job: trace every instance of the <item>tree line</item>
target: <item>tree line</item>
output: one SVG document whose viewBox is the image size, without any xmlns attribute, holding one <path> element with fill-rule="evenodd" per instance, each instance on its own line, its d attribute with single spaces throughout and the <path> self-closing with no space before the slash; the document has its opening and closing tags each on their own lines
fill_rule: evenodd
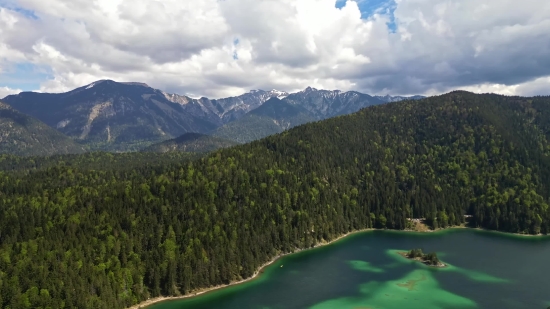
<svg viewBox="0 0 550 309">
<path fill-rule="evenodd" d="M 42 158 L 0 156 L 0 308 L 124 308 L 154 296 L 187 294 L 197 289 L 227 283 L 251 276 L 257 268 L 278 254 L 309 247 L 353 230 L 369 228 L 405 229 L 409 218 L 424 218 L 434 228 L 463 224 L 465 215 L 472 215 L 471 223 L 475 226 L 516 233 L 545 234 L 550 231 L 550 143 L 550 97 L 522 98 L 455 92 L 418 101 L 407 101 L 366 108 L 355 114 L 304 125 L 249 144 L 221 150 L 200 158 L 182 154 L 91 154 Z"/>
</svg>

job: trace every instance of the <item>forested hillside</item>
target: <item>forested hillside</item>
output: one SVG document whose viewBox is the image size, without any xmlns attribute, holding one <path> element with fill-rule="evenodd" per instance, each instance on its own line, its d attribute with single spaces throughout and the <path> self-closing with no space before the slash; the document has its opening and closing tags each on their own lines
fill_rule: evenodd
<svg viewBox="0 0 550 309">
<path fill-rule="evenodd" d="M 524 98 L 454 92 L 418 101 L 407 101 L 371 107 L 354 114 L 300 126 L 250 144 L 220 150 L 195 161 L 172 156 L 157 155 L 164 163 L 126 166 L 115 160 L 106 165 L 91 164 L 97 154 L 82 155 L 87 164 L 74 164 L 80 157 L 70 157 L 70 163 L 56 164 L 56 159 L 23 159 L 14 166 L 15 158 L 7 156 L 1 166 L 8 170 L 0 173 L 0 307 L 7 308 L 122 308 L 154 296 L 186 294 L 198 288 L 226 283 L 251 276 L 255 269 L 279 253 L 309 247 L 352 230 L 371 227 L 405 229 L 409 217 L 425 217 L 434 228 L 463 223 L 465 214 L 473 215 L 472 222 L 475 226 L 511 232 L 536 234 L 550 232 L 550 143 L 550 97 Z"/>
<path fill-rule="evenodd" d="M 187 133 L 177 138 L 154 144 L 144 149 L 147 152 L 156 152 L 163 153 L 176 151 L 202 153 L 210 152 L 221 148 L 225 148 L 237 145 L 239 144 L 233 141 L 221 138 L 198 133 Z"/>
<path fill-rule="evenodd" d="M 9 153 L 24 156 L 33 155 L 37 156 L 39 155 L 43 156 L 56 154 L 79 153 L 83 153 L 85 150 L 83 146 L 78 144 L 68 137 L 50 127 L 38 120 L 17 111 L 0 101 L 0 154 Z"/>
</svg>

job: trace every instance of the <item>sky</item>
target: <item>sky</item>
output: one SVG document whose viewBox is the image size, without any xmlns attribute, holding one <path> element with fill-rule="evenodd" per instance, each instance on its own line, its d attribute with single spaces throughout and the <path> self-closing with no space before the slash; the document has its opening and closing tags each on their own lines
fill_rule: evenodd
<svg viewBox="0 0 550 309">
<path fill-rule="evenodd" d="M 543 0 L 223 0 L 0 0 L 0 98 L 21 91 L 64 92 L 102 79 L 144 82 L 155 88 L 188 96 L 217 98 L 238 95 L 253 89 L 299 91 L 309 86 L 322 89 L 355 90 L 374 95 L 433 95 L 459 89 L 482 93 L 491 92 L 509 95 L 550 95 L 550 1 Z"/>
</svg>

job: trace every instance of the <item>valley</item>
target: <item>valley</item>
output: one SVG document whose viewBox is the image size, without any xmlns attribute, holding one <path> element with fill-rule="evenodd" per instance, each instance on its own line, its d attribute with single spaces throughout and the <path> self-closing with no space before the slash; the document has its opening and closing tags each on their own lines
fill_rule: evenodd
<svg viewBox="0 0 550 309">
<path fill-rule="evenodd" d="M 159 0 L 0 0 L 0 309 L 502 309 L 550 309 L 550 23 L 550 1 L 444 0 L 268 0 L 195 1 Z"/>
<path fill-rule="evenodd" d="M 250 143 L 217 150 L 208 154 L 181 152 L 93 153 L 47 157 L 21 157 L 3 154 L 0 158 L 0 232 L 2 236 L 0 264 L 0 304 L 17 309 L 30 302 L 33 307 L 126 308 L 151 298 L 187 295 L 199 290 L 245 280 L 253 276 L 260 267 L 277 256 L 329 242 L 354 230 L 369 229 L 405 230 L 411 226 L 408 218 L 422 218 L 429 229 L 441 229 L 464 224 L 466 217 L 472 227 L 529 235 L 548 234 L 550 227 L 549 196 L 550 170 L 548 134 L 550 104 L 547 97 L 522 98 L 458 91 L 439 96 L 372 106 L 352 114 L 304 124 Z M 421 245 L 410 243 L 395 247 L 404 250 Z M 370 264 L 354 263 L 360 269 L 372 269 Z M 445 263 L 457 264 L 447 256 L 441 256 Z M 415 275 L 395 284 L 419 279 Z M 186 143 L 203 138 L 188 136 Z M 333 294 L 336 300 L 346 294 Z M 278 110 L 267 109 L 267 115 Z"/>
</svg>

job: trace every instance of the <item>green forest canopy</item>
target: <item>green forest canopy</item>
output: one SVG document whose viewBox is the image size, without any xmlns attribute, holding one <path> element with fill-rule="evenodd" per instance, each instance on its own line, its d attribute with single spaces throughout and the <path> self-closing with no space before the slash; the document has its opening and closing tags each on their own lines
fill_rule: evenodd
<svg viewBox="0 0 550 309">
<path fill-rule="evenodd" d="M 178 295 L 251 276 L 256 269 L 277 254 L 311 246 L 353 230 L 367 228 L 405 229 L 408 217 L 425 217 L 432 227 L 444 227 L 463 223 L 465 214 L 472 215 L 472 224 L 479 227 L 517 233 L 548 233 L 550 229 L 549 199 L 550 195 L 550 97 L 524 98 L 455 92 L 418 101 L 408 101 L 367 108 L 357 113 L 299 127 L 249 144 L 221 150 L 199 159 L 180 154 L 93 154 L 45 158 L 0 157 L 0 304 L 4 308 L 122 308 L 159 295 Z"/>
</svg>

